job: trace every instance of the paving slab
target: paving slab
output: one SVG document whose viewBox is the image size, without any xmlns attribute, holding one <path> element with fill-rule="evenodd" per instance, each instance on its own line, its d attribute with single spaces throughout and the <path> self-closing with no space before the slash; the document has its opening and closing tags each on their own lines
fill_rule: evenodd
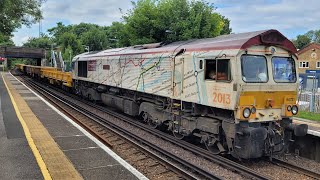
<svg viewBox="0 0 320 180">
<path fill-rule="evenodd" d="M 0 173 L 1 179 L 11 180 L 16 179 L 43 179 L 43 177 L 39 167 L 29 146 L 20 123 L 17 117 L 9 96 L 6 88 L 3 82 L 2 75 L 0 78 Z"/>
</svg>

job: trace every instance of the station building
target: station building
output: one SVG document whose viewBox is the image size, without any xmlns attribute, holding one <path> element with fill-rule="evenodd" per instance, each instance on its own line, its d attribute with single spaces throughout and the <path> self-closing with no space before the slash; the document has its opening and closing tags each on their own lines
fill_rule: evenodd
<svg viewBox="0 0 320 180">
<path fill-rule="evenodd" d="M 304 89 L 310 90 L 314 88 L 320 88 L 320 81 L 318 81 L 320 78 L 320 44 L 316 43 L 310 43 L 310 44 L 306 46 L 302 49 L 297 52 L 298 58 L 298 70 L 301 84 Z"/>
</svg>

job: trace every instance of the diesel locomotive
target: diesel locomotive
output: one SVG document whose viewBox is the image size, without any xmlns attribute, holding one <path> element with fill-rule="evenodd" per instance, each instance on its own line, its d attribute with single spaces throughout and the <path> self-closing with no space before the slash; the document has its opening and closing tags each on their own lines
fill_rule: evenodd
<svg viewBox="0 0 320 180">
<path fill-rule="evenodd" d="M 171 131 L 178 138 L 193 137 L 201 142 L 214 154 L 228 153 L 237 158 L 247 159 L 284 153 L 294 136 L 304 136 L 307 132 L 307 125 L 296 125 L 292 123 L 292 117 L 298 113 L 297 96 L 298 85 L 296 48 L 286 37 L 276 30 L 266 30 L 253 32 L 225 35 L 213 38 L 192 40 L 169 43 L 155 43 L 122 48 L 110 49 L 98 52 L 83 53 L 74 57 L 72 61 L 72 72 L 67 74 L 68 78 L 63 78 L 63 74 L 58 80 L 55 75 L 48 75 L 47 69 L 39 70 L 39 77 L 46 78 L 65 87 L 69 87 L 73 92 L 90 100 L 97 101 L 116 108 L 131 116 L 137 116 L 154 128 L 160 127 Z M 20 70 L 31 72 L 32 66 L 21 65 Z"/>
</svg>

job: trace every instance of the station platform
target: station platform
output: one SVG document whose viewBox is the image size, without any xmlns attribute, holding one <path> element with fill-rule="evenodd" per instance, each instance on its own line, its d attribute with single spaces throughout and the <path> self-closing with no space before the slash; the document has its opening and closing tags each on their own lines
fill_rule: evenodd
<svg viewBox="0 0 320 180">
<path fill-rule="evenodd" d="M 78 125 L 30 89 L 25 86 L 13 76 L 9 73 L 3 72 L 0 78 L 0 173 L 1 179 L 111 179 L 147 179 L 144 175 L 139 172 L 133 167 L 122 159 Z"/>
<path fill-rule="evenodd" d="M 308 126 L 308 134 L 315 136 L 320 137 L 320 122 L 304 119 L 296 117 L 294 117 L 293 122 L 293 123 L 300 124 L 307 124 Z"/>
</svg>

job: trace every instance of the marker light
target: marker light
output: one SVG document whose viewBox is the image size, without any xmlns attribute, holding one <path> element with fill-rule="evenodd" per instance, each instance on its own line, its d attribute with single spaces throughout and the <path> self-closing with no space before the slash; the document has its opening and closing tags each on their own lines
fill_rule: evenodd
<svg viewBox="0 0 320 180">
<path fill-rule="evenodd" d="M 293 108 L 289 105 L 288 107 L 287 105 L 287 111 L 291 111 L 292 109 Z"/>
<path fill-rule="evenodd" d="M 252 114 L 256 113 L 256 108 L 254 107 L 251 108 L 251 112 Z"/>
</svg>

